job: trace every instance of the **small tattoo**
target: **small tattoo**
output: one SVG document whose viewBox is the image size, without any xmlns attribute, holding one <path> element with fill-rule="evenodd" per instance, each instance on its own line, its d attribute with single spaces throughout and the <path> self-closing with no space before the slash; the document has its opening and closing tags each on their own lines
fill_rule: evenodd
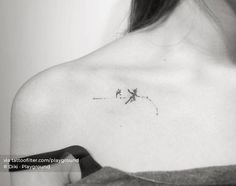
<svg viewBox="0 0 236 186">
<path fill-rule="evenodd" d="M 117 89 L 115 93 L 115 97 L 95 97 L 91 99 L 95 100 L 99 100 L 116 99 L 126 99 L 128 100 L 124 103 L 126 104 L 131 103 L 137 100 L 136 98 L 145 99 L 150 102 L 155 109 L 156 115 L 160 114 L 158 112 L 158 108 L 154 102 L 147 96 L 142 96 L 138 95 L 138 93 L 136 92 L 138 92 L 137 88 L 136 88 L 132 90 L 128 89 L 127 91 L 129 94 L 129 96 L 123 96 L 122 98 L 122 93 L 121 89 Z"/>
<path fill-rule="evenodd" d="M 137 95 L 137 88 L 135 89 L 132 90 L 134 91 L 130 91 L 128 88 L 128 92 L 131 94 L 129 98 L 125 103 L 125 104 L 130 103 L 134 101 L 136 101 L 136 97 L 140 97 Z"/>
<path fill-rule="evenodd" d="M 119 96 L 123 95 L 122 94 L 120 89 L 119 88 L 116 92 L 116 98 Z"/>
</svg>

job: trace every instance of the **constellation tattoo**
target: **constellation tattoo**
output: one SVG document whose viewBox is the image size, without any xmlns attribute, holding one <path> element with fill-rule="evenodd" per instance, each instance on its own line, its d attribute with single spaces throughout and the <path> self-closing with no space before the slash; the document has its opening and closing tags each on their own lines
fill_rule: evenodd
<svg viewBox="0 0 236 186">
<path fill-rule="evenodd" d="M 154 102 L 147 96 L 142 96 L 138 95 L 138 93 L 136 92 L 138 92 L 137 88 L 136 88 L 132 90 L 128 89 L 127 90 L 129 94 L 129 96 L 122 96 L 122 92 L 121 89 L 117 89 L 115 93 L 115 97 L 95 97 L 91 99 L 95 100 L 99 100 L 116 99 L 126 99 L 128 100 L 124 103 L 126 104 L 131 103 L 137 101 L 136 97 L 137 98 L 144 99 L 151 103 L 154 108 L 155 108 L 155 112 L 157 112 L 154 114 L 158 115 L 158 108 Z"/>
</svg>

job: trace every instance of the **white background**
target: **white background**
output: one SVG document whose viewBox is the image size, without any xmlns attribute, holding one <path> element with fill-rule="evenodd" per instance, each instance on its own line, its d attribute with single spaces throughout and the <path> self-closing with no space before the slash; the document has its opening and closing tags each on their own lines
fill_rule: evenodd
<svg viewBox="0 0 236 186">
<path fill-rule="evenodd" d="M 126 27 L 130 0 L 0 0 L 0 154 L 9 154 L 10 146 L 10 110 L 13 99 L 17 91 L 25 81 L 37 73 L 49 67 L 68 61 L 73 60 L 91 52 L 92 51 L 121 36 Z M 0 186 L 9 186 L 9 175 L 0 171 Z"/>
</svg>

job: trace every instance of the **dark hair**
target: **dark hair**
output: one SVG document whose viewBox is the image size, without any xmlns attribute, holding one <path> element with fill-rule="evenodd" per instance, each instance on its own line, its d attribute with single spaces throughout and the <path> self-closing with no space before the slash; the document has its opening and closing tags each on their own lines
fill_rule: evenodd
<svg viewBox="0 0 236 186">
<path fill-rule="evenodd" d="M 173 11 L 177 6 L 179 4 L 180 0 L 132 0 L 131 3 L 131 11 L 130 15 L 128 32 L 132 32 L 139 29 L 144 28 L 151 25 L 156 22 L 160 21 L 162 22 L 168 18 L 168 17 Z"/>
</svg>

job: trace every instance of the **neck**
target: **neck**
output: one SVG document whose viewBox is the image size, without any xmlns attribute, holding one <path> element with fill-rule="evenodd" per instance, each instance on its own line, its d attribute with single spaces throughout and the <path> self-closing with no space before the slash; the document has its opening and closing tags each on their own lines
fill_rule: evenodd
<svg viewBox="0 0 236 186">
<path fill-rule="evenodd" d="M 199 4 L 195 1 L 183 1 L 170 16 L 168 20 L 161 25 L 155 26 L 155 25 L 151 28 L 140 32 L 149 43 L 154 46 L 163 48 L 167 51 L 177 51 L 177 52 L 189 50 L 196 55 L 201 55 L 206 56 L 214 61 L 232 61 L 232 58 L 236 58 L 235 54 L 235 42 L 233 38 L 236 38 L 236 32 L 232 25 L 235 25 L 236 21 L 235 15 L 228 5 L 225 1 L 217 1 L 207 0 L 204 1 L 209 9 L 208 11 L 206 7 L 207 6 Z"/>
</svg>

